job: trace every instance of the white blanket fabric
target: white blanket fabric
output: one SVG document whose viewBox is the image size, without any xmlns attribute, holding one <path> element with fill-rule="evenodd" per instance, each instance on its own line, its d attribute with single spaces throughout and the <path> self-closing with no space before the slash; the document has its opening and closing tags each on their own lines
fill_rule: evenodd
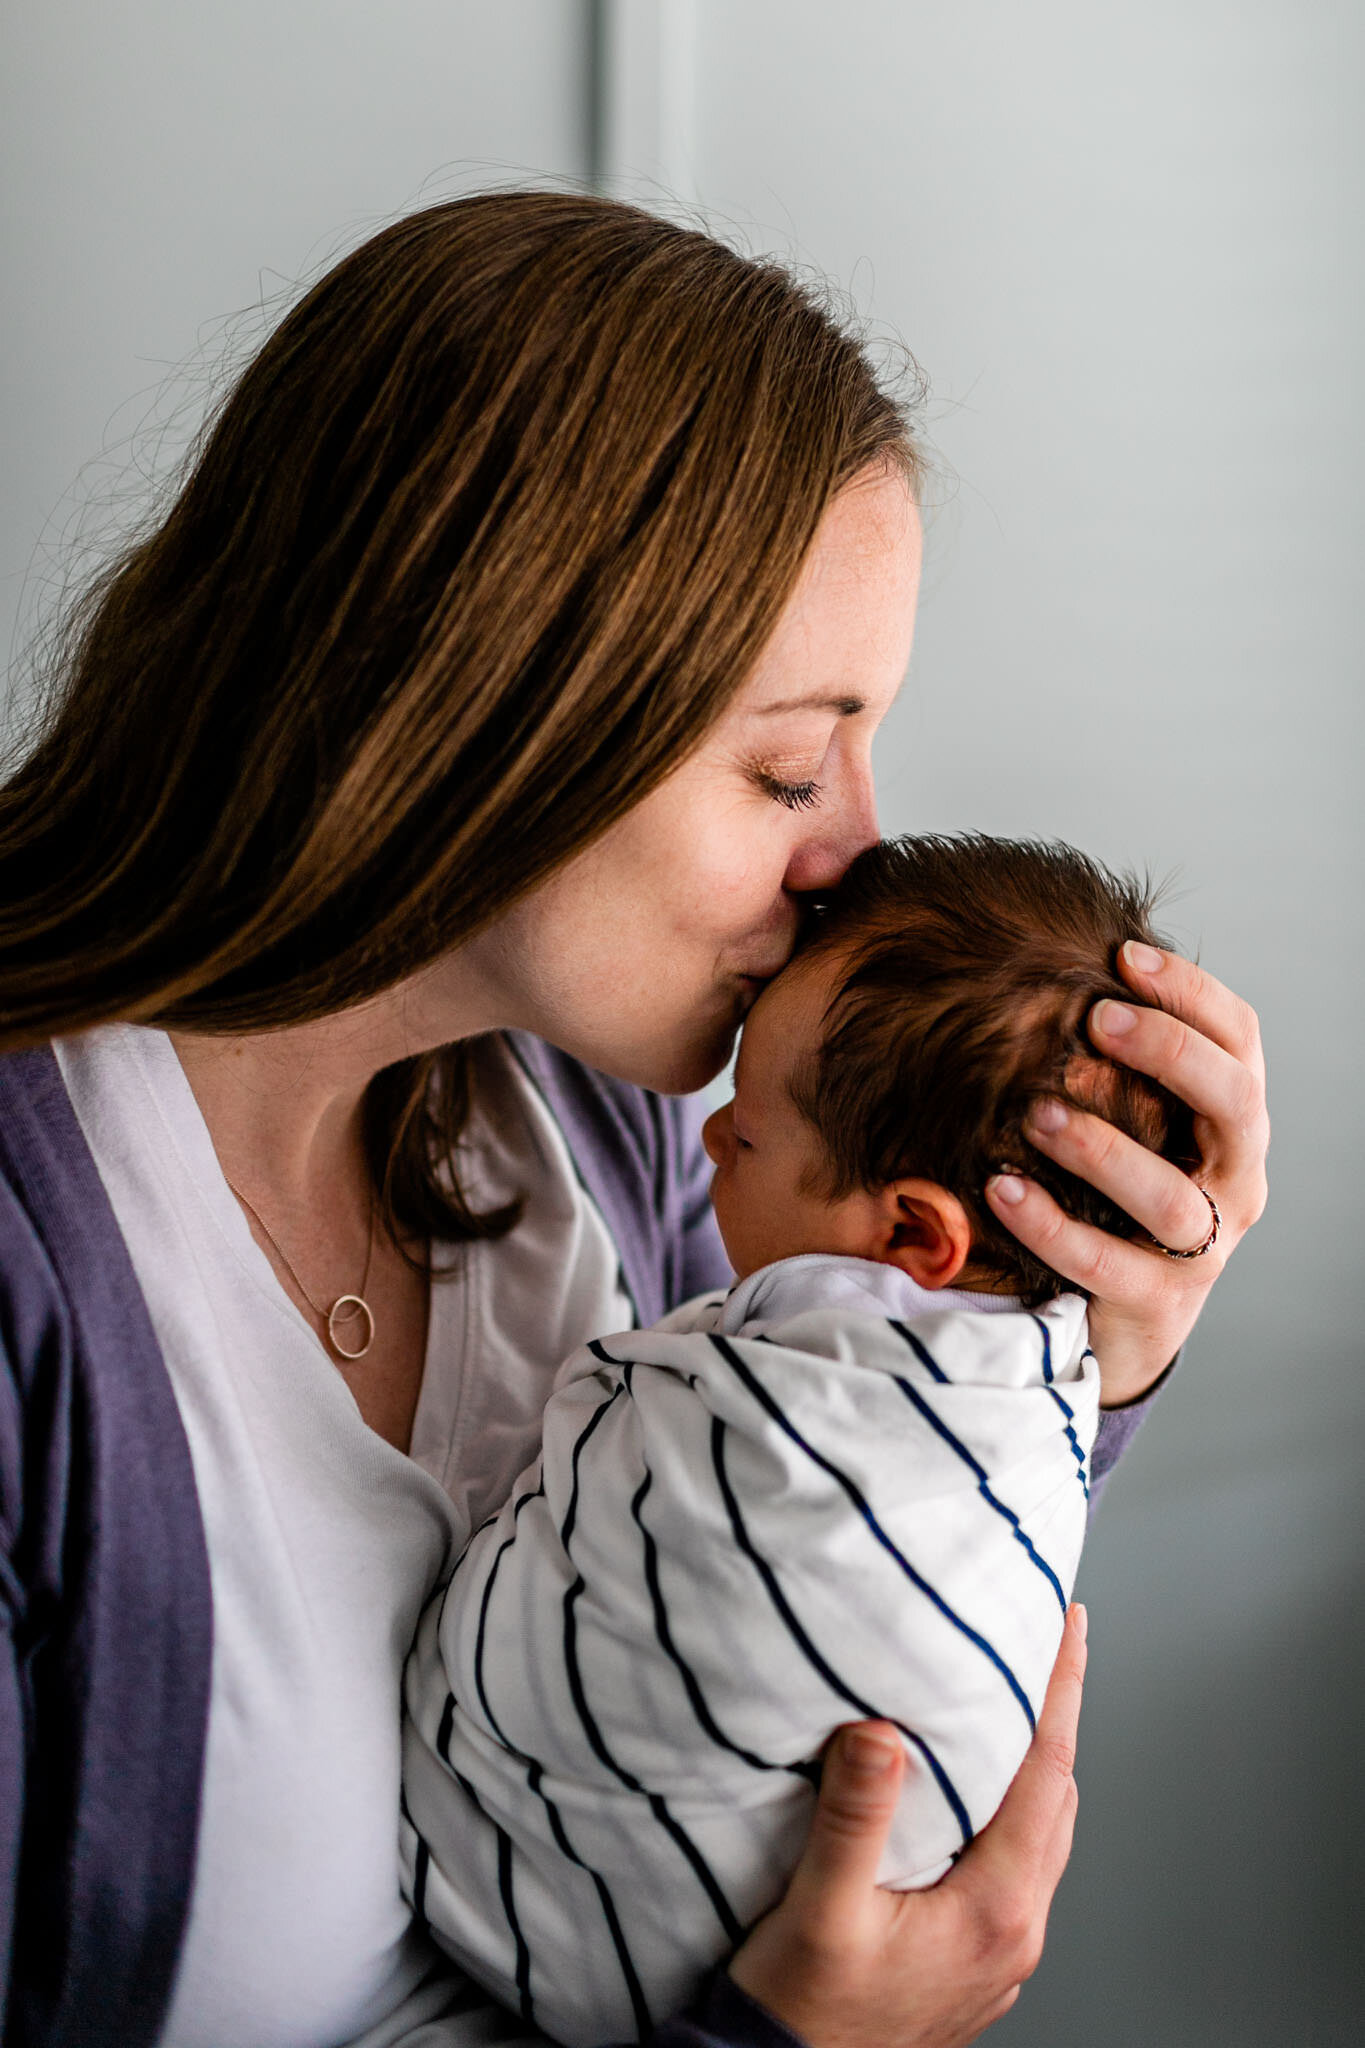
<svg viewBox="0 0 1365 2048">
<path fill-rule="evenodd" d="M 785 1260 L 654 1328 L 596 1340 L 568 1361 L 545 1413 L 542 1456 L 470 1542 L 445 1593 L 426 1612 L 406 1676 L 404 1869 L 412 1898 L 440 1942 L 478 1979 L 550 2034 L 572 2044 L 627 2040 L 682 2004 L 699 1977 L 781 1893 L 805 1838 L 821 1746 L 839 1724 L 873 1715 L 901 1726 L 910 1767 L 881 1881 L 900 1888 L 932 1883 L 995 1811 L 1025 1751 L 1056 1652 L 1083 1538 L 1099 1386 L 1081 1299 L 1064 1295 L 1035 1313 L 990 1298 L 927 1294 L 889 1266 L 822 1255 Z"/>
</svg>

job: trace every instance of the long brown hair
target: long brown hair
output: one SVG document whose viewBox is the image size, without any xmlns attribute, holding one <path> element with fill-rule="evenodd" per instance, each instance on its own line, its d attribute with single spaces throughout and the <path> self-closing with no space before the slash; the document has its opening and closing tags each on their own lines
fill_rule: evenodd
<svg viewBox="0 0 1365 2048">
<path fill-rule="evenodd" d="M 831 495 L 862 469 L 888 460 L 917 477 L 904 400 L 882 386 L 857 338 L 785 270 L 633 208 L 588 196 L 508 191 L 441 203 L 393 224 L 335 266 L 285 319 L 227 397 L 167 518 L 105 575 L 72 617 L 59 691 L 32 753 L 0 793 L 0 1048 L 13 1049 L 114 1018 L 232 1033 L 304 1022 L 366 1000 L 469 938 L 652 790 L 696 744 L 740 683 L 772 628 Z M 448 1149 L 467 1108 L 463 1060 L 452 1047 L 380 1074 L 366 1106 L 371 1160 L 393 1232 L 467 1235 L 482 1228 L 449 1185 Z"/>
</svg>

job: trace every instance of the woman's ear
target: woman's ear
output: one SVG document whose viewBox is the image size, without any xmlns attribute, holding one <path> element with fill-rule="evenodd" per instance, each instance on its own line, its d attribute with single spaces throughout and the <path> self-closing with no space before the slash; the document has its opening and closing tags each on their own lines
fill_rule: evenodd
<svg viewBox="0 0 1365 2048">
<path fill-rule="evenodd" d="M 961 1201 L 941 1186 L 925 1179 L 901 1179 L 882 1188 L 878 1202 L 878 1248 L 875 1255 L 880 1261 L 898 1266 L 924 1288 L 932 1290 L 951 1286 L 967 1262 L 972 1244 L 971 1227 Z"/>
</svg>

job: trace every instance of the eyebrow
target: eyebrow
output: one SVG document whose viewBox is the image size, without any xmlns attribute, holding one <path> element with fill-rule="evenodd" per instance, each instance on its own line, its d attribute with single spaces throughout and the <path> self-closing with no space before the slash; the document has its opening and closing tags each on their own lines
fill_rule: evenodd
<svg viewBox="0 0 1365 2048">
<path fill-rule="evenodd" d="M 813 696 L 784 700 L 759 707 L 757 715 L 768 716 L 803 709 L 815 709 L 832 710 L 842 717 L 853 717 L 866 709 L 865 700 L 852 695 L 830 696 Z"/>
</svg>

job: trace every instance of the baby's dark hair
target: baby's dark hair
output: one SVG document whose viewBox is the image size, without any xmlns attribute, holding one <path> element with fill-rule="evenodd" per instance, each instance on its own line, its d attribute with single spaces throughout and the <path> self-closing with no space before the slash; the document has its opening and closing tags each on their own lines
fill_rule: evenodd
<svg viewBox="0 0 1365 2048">
<path fill-rule="evenodd" d="M 1049 1190 L 1069 1215 L 1131 1240 L 1146 1234 L 1105 1195 L 1047 1160 L 1024 1136 L 1024 1120 L 1037 1097 L 1053 1095 L 1095 1113 L 1188 1172 L 1199 1164 L 1190 1111 L 1163 1086 L 1098 1054 L 1086 1035 L 1086 1016 L 1099 998 L 1132 998 L 1117 972 L 1116 955 L 1126 940 L 1162 945 L 1151 924 L 1154 890 L 1058 842 L 1023 842 L 966 834 L 917 836 L 882 843 L 860 854 L 817 912 L 803 953 L 837 955 L 842 962 L 819 1049 L 796 1067 L 790 1092 L 823 1141 L 825 1191 L 833 1198 L 907 1177 L 931 1179 L 960 1198 L 973 1230 L 972 1261 L 1008 1283 L 1032 1306 L 1071 1286 L 1018 1243 L 996 1220 L 982 1196 L 986 1180 L 1003 1166 L 1020 1169 Z"/>
</svg>

